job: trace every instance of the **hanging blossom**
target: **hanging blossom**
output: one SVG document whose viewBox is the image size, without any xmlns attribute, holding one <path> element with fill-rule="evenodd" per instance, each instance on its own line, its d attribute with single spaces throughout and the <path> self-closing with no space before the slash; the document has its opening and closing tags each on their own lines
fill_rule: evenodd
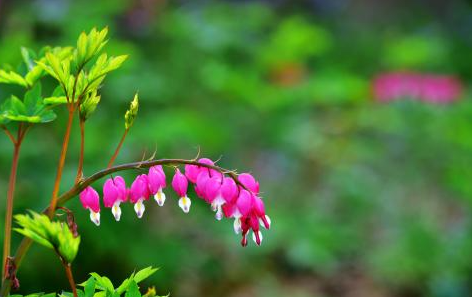
<svg viewBox="0 0 472 297">
<path fill-rule="evenodd" d="M 211 159 L 202 158 L 197 161 L 202 165 L 186 165 L 184 174 L 177 167 L 171 183 L 173 189 L 179 197 L 178 205 L 184 213 L 188 213 L 192 202 L 187 194 L 189 183 L 193 184 L 197 196 L 206 202 L 215 213 L 215 219 L 221 220 L 225 217 L 234 219 L 233 227 L 236 234 L 242 234 L 241 245 L 246 246 L 248 233 L 252 230 L 252 238 L 257 245 L 261 244 L 263 238 L 260 226 L 269 229 L 271 223 L 270 218 L 266 215 L 263 201 L 259 195 L 259 184 L 251 174 L 245 173 L 229 176 L 213 168 L 207 168 L 215 165 Z M 103 189 L 104 207 L 111 208 L 115 219 L 119 222 L 121 215 L 120 204 L 128 201 L 132 203 L 139 219 L 143 216 L 145 209 L 145 203 L 152 195 L 159 206 L 163 206 L 166 199 L 163 189 L 166 188 L 166 175 L 161 165 L 150 167 L 148 173 L 137 176 L 130 188 L 126 188 L 125 180 L 120 176 L 108 179 L 105 183 Z M 80 195 L 83 206 L 91 211 L 91 220 L 99 226 L 100 210 L 98 193 L 92 187 L 87 187 Z"/>
<path fill-rule="evenodd" d="M 100 225 L 100 209 L 99 194 L 90 186 L 89 186 L 86 188 L 81 192 L 79 197 L 82 204 L 85 209 L 89 209 L 90 211 L 90 220 L 98 226 Z"/>
<path fill-rule="evenodd" d="M 144 201 L 148 200 L 150 195 L 149 186 L 149 177 L 145 174 L 140 174 L 135 180 L 132 184 L 130 190 L 130 202 L 134 204 L 134 209 L 139 219 L 143 216 L 145 210 Z"/>
<path fill-rule="evenodd" d="M 103 200 L 105 208 L 111 208 L 113 216 L 115 217 L 116 221 L 119 221 L 121 217 L 121 211 L 120 204 L 127 201 L 128 197 L 128 192 L 126 188 L 125 180 L 120 176 L 116 176 L 118 177 L 108 179 L 104 184 L 103 191 Z"/>
</svg>

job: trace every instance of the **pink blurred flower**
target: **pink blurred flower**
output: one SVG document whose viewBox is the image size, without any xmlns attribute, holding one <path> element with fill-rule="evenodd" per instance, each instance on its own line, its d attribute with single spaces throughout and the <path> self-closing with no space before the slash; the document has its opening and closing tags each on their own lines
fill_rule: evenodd
<svg viewBox="0 0 472 297">
<path fill-rule="evenodd" d="M 90 211 L 90 220 L 98 226 L 100 225 L 100 209 L 99 196 L 97 192 L 90 186 L 89 186 L 83 190 L 80 194 L 79 196 L 82 204 L 85 209 L 89 209 Z"/>
<path fill-rule="evenodd" d="M 462 92 L 462 84 L 457 78 L 447 75 L 439 75 L 425 74 L 402 72 L 383 73 L 373 79 L 372 86 L 375 99 L 381 102 L 386 102 L 399 99 L 408 98 L 435 103 L 448 103 L 459 99 Z"/>
<path fill-rule="evenodd" d="M 118 177 L 108 179 L 104 184 L 103 189 L 103 196 L 104 206 L 112 209 L 112 213 L 116 221 L 120 221 L 121 213 L 120 203 L 127 201 L 127 192 L 126 185 L 124 179 L 120 176 L 116 176 Z"/>
</svg>

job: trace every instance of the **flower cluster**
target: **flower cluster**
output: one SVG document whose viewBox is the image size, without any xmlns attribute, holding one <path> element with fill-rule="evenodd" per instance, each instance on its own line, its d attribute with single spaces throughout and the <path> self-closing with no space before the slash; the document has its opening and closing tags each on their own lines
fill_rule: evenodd
<svg viewBox="0 0 472 297">
<path fill-rule="evenodd" d="M 375 99 L 379 101 L 384 102 L 405 98 L 415 99 L 427 102 L 438 103 L 447 103 L 457 100 L 461 94 L 462 90 L 462 85 L 457 79 L 451 76 L 441 75 L 435 75 L 412 73 L 393 72 L 395 73 L 385 73 L 378 76 L 373 80 L 372 86 Z"/>
<path fill-rule="evenodd" d="M 214 212 L 216 219 L 220 220 L 225 217 L 234 219 L 234 232 L 242 234 L 241 245 L 246 246 L 248 233 L 252 230 L 252 236 L 257 245 L 261 245 L 262 237 L 260 226 L 270 229 L 270 219 L 265 213 L 264 203 L 259 195 L 259 184 L 251 174 L 246 173 L 228 176 L 214 167 L 214 162 L 209 159 L 203 158 L 198 160 L 198 165 L 189 164 L 185 166 L 184 174 L 177 167 L 171 183 L 172 187 L 179 197 L 178 204 L 184 213 L 189 213 L 192 202 L 187 195 L 189 183 L 193 184 L 197 196 L 209 204 Z M 115 219 L 119 222 L 121 215 L 120 204 L 128 201 L 134 205 L 134 209 L 139 219 L 143 216 L 145 209 L 145 203 L 152 195 L 159 206 L 163 206 L 167 197 L 163 191 L 166 186 L 166 176 L 161 164 L 149 168 L 148 173 L 137 176 L 129 188 L 127 188 L 125 181 L 121 176 L 110 178 L 103 185 L 103 203 L 106 208 L 110 208 Z M 98 226 L 100 222 L 100 200 L 99 195 L 90 185 L 80 193 L 80 200 L 85 208 L 90 210 L 90 219 Z"/>
</svg>

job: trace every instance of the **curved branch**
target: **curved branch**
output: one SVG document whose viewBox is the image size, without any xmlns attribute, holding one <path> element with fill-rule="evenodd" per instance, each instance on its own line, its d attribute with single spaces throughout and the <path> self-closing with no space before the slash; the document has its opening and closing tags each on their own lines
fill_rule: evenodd
<svg viewBox="0 0 472 297">
<path fill-rule="evenodd" d="M 248 191 L 251 191 L 238 180 L 238 174 L 234 171 L 225 169 L 218 166 L 201 163 L 195 160 L 177 159 L 159 159 L 157 160 L 149 160 L 123 164 L 108 168 L 97 172 L 86 178 L 81 180 L 69 190 L 57 198 L 57 202 L 55 206 L 55 209 L 62 206 L 78 194 L 84 189 L 98 180 L 106 176 L 116 172 L 133 169 L 148 168 L 157 165 L 196 165 L 198 166 L 216 170 L 223 174 L 226 174 L 234 180 L 236 184 Z M 32 243 L 31 239 L 24 237 L 17 250 L 13 261 L 18 269 L 24 256 L 28 250 Z M 10 281 L 4 278 L 0 292 L 0 296 L 5 296 L 9 293 L 10 287 Z M 49 211 L 49 206 L 42 212 L 47 214 Z"/>
</svg>

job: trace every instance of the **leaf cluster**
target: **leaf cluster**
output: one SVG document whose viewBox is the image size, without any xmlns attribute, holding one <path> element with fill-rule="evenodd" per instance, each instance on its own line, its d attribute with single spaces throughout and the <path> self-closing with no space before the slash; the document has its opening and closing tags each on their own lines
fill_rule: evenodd
<svg viewBox="0 0 472 297">
<path fill-rule="evenodd" d="M 55 251 L 60 257 L 68 263 L 72 263 L 77 254 L 80 242 L 80 236 L 75 237 L 67 225 L 62 222 L 55 221 L 51 221 L 48 216 L 30 211 L 30 215 L 22 215 L 24 214 L 15 215 L 15 220 L 21 228 L 15 228 L 14 230 L 40 244 Z"/>
</svg>

